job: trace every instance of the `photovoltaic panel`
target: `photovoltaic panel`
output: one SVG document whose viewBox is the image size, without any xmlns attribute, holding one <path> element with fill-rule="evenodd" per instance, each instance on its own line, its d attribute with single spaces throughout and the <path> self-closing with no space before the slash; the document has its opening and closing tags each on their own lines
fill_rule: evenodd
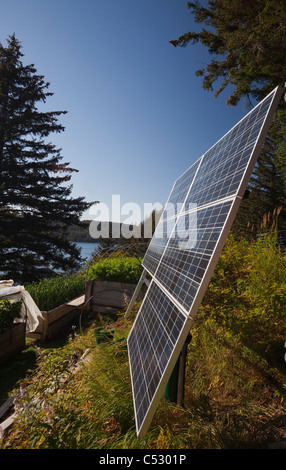
<svg viewBox="0 0 286 470">
<path fill-rule="evenodd" d="M 153 237 L 150 243 L 147 251 L 144 257 L 143 265 L 148 272 L 152 275 L 154 274 L 169 238 L 169 237 L 173 230 L 179 213 L 183 208 L 186 196 L 197 172 L 199 165 L 199 161 L 197 161 L 179 178 L 178 178 L 173 187 L 163 211 Z"/>
<path fill-rule="evenodd" d="M 187 315 L 193 303 L 193 300 L 200 285 L 218 240 L 227 218 L 234 200 L 225 202 L 199 209 L 196 211 L 196 224 L 192 232 L 193 213 L 189 214 L 184 214 L 179 217 L 176 227 L 177 232 L 174 237 L 170 238 L 162 256 L 154 277 L 159 282 L 161 286 L 167 290 L 172 299 L 179 303 Z M 185 235 L 190 232 L 190 241 Z"/>
<path fill-rule="evenodd" d="M 175 182 L 158 225 L 142 263 L 147 272 L 151 273 L 152 280 L 128 337 L 128 348 L 137 433 L 141 438 L 147 431 L 160 399 L 181 351 L 234 219 L 282 92 L 282 88 L 278 87 L 272 92 L 200 158 Z"/>
<path fill-rule="evenodd" d="M 163 212 L 162 217 L 163 220 L 169 220 L 173 217 L 177 217 L 178 213 L 182 209 L 187 193 L 193 182 L 197 172 L 200 165 L 200 160 L 198 160 L 182 175 L 177 179 L 174 185 Z"/>
<path fill-rule="evenodd" d="M 152 275 L 154 275 L 169 238 L 168 235 L 168 230 L 172 230 L 175 224 L 175 219 L 171 219 L 168 225 L 161 217 L 157 225 L 154 235 L 157 234 L 152 239 L 149 245 L 148 250 L 148 254 L 146 253 L 144 257 L 144 266 L 147 271 Z M 169 227 L 171 223 L 172 227 Z"/>
<path fill-rule="evenodd" d="M 273 92 L 260 104 L 255 108 L 208 151 L 204 155 L 198 172 L 185 201 L 185 209 L 187 211 L 190 203 L 200 206 L 216 201 L 220 199 L 236 195 L 237 193 L 247 166 L 250 162 L 250 158 L 262 127 L 267 111 L 273 99 Z"/>
<path fill-rule="evenodd" d="M 133 372 L 132 377 L 132 382 L 133 394 L 136 405 L 136 422 L 139 427 L 146 417 L 146 412 L 150 407 L 154 396 L 163 376 L 176 344 L 186 322 L 186 318 L 161 289 L 156 284 L 152 282 L 150 286 L 148 296 L 145 296 L 141 308 L 141 314 L 136 317 L 136 334 L 134 329 L 128 340 L 128 349 L 133 352 L 130 356 L 130 366 Z"/>
</svg>

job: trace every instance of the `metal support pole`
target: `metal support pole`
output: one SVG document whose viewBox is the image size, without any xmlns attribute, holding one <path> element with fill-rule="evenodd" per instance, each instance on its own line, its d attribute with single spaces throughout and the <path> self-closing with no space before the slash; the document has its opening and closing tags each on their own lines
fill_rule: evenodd
<svg viewBox="0 0 286 470">
<path fill-rule="evenodd" d="M 146 275 L 147 277 L 147 272 L 144 268 L 143 271 L 136 287 L 125 314 L 125 318 L 129 318 L 130 315 L 133 307 L 140 292 L 142 288 L 143 284 L 147 282 Z"/>
<path fill-rule="evenodd" d="M 179 406 L 184 407 L 185 378 L 185 374 L 187 351 L 187 347 L 190 342 L 192 337 L 190 333 L 189 333 L 183 347 L 177 362 L 175 366 L 165 390 L 165 400 L 175 402 Z"/>
<path fill-rule="evenodd" d="M 189 333 L 187 337 L 181 352 L 179 359 L 178 383 L 177 396 L 177 405 L 182 406 L 183 408 L 184 404 L 185 381 L 185 373 L 186 365 L 187 351 L 188 345 L 191 341 L 192 337 L 190 333 Z"/>
</svg>

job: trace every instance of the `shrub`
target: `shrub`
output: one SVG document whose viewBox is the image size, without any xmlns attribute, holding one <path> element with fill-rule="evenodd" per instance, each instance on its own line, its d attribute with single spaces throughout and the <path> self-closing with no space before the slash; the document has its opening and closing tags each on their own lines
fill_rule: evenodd
<svg viewBox="0 0 286 470">
<path fill-rule="evenodd" d="M 112 258 L 104 259 L 95 264 L 90 266 L 87 274 L 87 278 L 93 280 L 102 280 L 135 284 L 138 282 L 142 273 L 142 267 L 140 262 L 137 258 L 133 257 L 122 257 L 118 258 Z"/>
<path fill-rule="evenodd" d="M 255 242 L 249 243 L 242 239 L 238 241 L 229 236 L 214 273 L 200 308 L 200 313 L 206 319 L 214 320 L 217 324 L 231 332 L 247 344 L 260 351 L 267 351 L 274 343 L 284 345 L 283 336 L 285 332 L 286 302 L 286 257 L 279 249 L 276 243 L 275 234 L 263 239 L 259 239 Z"/>
<path fill-rule="evenodd" d="M 12 327 L 15 318 L 20 318 L 20 314 L 22 302 L 20 301 L 16 302 L 12 302 L 6 299 L 2 299 L 4 300 L 0 300 L 0 333 Z"/>
</svg>

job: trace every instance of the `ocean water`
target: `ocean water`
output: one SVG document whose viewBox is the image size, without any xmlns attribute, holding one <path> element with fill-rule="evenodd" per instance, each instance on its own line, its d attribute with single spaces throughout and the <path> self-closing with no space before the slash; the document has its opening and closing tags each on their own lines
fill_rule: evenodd
<svg viewBox="0 0 286 470">
<path fill-rule="evenodd" d="M 88 260 L 95 249 L 98 245 L 98 243 L 97 243 L 78 242 L 76 244 L 81 250 L 81 255 L 82 257 L 87 259 Z"/>
</svg>

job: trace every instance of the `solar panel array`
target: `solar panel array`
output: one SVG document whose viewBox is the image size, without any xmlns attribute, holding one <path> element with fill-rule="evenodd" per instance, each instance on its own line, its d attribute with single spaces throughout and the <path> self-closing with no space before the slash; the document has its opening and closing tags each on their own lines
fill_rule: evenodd
<svg viewBox="0 0 286 470">
<path fill-rule="evenodd" d="M 189 331 L 235 216 L 281 95 L 282 89 L 278 86 L 259 104 L 176 180 L 142 263 L 145 270 L 151 275 L 152 279 L 128 338 L 128 348 L 137 434 L 140 438 L 146 433 Z"/>
</svg>

